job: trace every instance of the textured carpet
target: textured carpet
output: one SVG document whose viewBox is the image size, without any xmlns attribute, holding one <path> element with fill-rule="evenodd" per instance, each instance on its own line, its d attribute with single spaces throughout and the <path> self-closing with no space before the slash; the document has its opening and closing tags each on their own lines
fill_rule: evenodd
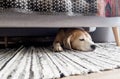
<svg viewBox="0 0 120 79">
<path fill-rule="evenodd" d="M 120 48 L 118 47 L 114 44 L 104 43 L 105 44 L 99 43 L 97 48 L 95 51 L 91 52 L 85 52 L 75 51 L 65 50 L 64 52 L 60 52 L 56 53 L 52 51 L 50 47 L 45 47 L 47 48 L 41 47 L 33 47 L 35 46 L 27 47 L 22 46 L 19 48 L 15 48 L 11 49 L 11 48 L 4 49 L 0 49 L 0 79 L 49 79 L 60 78 L 65 76 L 76 75 L 81 75 L 93 73 L 98 73 L 102 71 L 114 69 L 120 67 Z"/>
</svg>

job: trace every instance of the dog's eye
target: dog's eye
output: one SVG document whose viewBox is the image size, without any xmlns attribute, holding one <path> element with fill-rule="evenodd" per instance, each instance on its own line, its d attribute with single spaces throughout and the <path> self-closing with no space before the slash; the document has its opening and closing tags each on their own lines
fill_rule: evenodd
<svg viewBox="0 0 120 79">
<path fill-rule="evenodd" d="M 80 41 L 84 41 L 84 39 L 79 39 Z"/>
</svg>

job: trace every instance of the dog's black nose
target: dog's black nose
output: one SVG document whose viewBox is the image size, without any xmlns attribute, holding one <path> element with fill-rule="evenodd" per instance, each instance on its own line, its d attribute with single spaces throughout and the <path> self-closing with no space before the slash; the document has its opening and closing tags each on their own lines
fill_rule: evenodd
<svg viewBox="0 0 120 79">
<path fill-rule="evenodd" d="M 96 49 L 96 45 L 91 45 L 91 47 L 93 50 Z"/>
</svg>

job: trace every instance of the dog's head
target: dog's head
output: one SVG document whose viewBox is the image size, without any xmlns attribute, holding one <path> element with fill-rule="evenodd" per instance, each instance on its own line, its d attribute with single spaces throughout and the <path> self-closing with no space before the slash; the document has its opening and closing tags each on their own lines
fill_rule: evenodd
<svg viewBox="0 0 120 79">
<path fill-rule="evenodd" d="M 68 37 L 67 35 L 63 42 L 64 43 L 64 47 L 68 49 L 73 49 L 83 51 L 92 51 L 96 49 L 96 47 L 93 41 L 92 40 L 91 36 L 85 31 L 83 30 L 78 29 L 80 30 L 75 30 L 70 33 L 69 33 Z"/>
</svg>

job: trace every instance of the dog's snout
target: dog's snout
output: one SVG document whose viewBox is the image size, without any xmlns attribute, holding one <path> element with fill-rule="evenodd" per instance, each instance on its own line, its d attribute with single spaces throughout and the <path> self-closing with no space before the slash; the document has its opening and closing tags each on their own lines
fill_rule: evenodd
<svg viewBox="0 0 120 79">
<path fill-rule="evenodd" d="M 91 45 L 91 47 L 93 50 L 96 49 L 96 45 Z"/>
</svg>

